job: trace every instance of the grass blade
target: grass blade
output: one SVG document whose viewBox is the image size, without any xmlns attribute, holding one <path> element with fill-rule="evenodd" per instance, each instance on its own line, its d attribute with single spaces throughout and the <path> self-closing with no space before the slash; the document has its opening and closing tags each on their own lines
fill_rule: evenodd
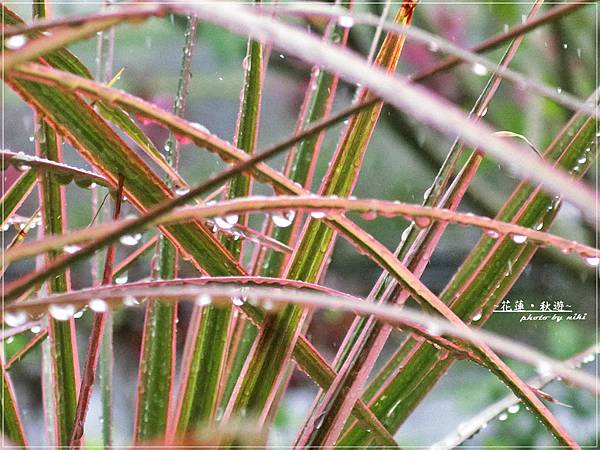
<svg viewBox="0 0 600 450">
<path fill-rule="evenodd" d="M 436 342 L 442 342 L 439 336 L 434 336 L 428 326 L 435 326 L 440 334 L 459 338 L 453 348 L 466 350 L 469 346 L 488 345 L 503 354 L 532 366 L 543 363 L 547 365 L 550 371 L 576 386 L 584 388 L 595 394 L 600 392 L 596 377 L 583 370 L 574 369 L 544 354 L 532 347 L 494 333 L 474 328 L 466 329 L 447 320 L 410 308 L 402 308 L 395 305 L 374 304 L 353 296 L 314 284 L 297 282 L 284 279 L 271 279 L 271 286 L 260 281 L 256 282 L 256 277 L 212 277 L 208 279 L 196 279 L 186 283 L 182 280 L 174 280 L 170 283 L 152 282 L 132 283 L 126 286 L 104 286 L 31 299 L 20 305 L 11 305 L 7 307 L 7 312 L 24 311 L 32 313 L 44 311 L 52 304 L 66 304 L 83 305 L 91 299 L 100 296 L 107 298 L 107 303 L 116 306 L 121 306 L 123 298 L 130 294 L 138 298 L 162 297 L 169 301 L 178 301 L 182 299 L 194 302 L 199 296 L 210 297 L 214 304 L 226 305 L 230 303 L 230 298 L 245 292 L 253 298 L 253 306 L 261 305 L 265 301 L 272 301 L 271 307 L 276 308 L 287 303 L 292 303 L 320 308 L 331 308 L 367 316 L 374 316 L 384 321 L 409 330 Z"/>
<path fill-rule="evenodd" d="M 15 397 L 11 382 L 3 362 L 0 366 L 2 373 L 2 435 L 0 438 L 3 447 L 10 444 L 20 446 L 27 448 L 27 443 Z M 7 437 L 10 442 L 6 442 Z"/>
<path fill-rule="evenodd" d="M 186 342 L 186 365 L 183 370 L 182 386 L 180 390 L 176 423 L 176 432 L 180 436 L 187 432 L 215 421 L 218 405 L 222 396 L 228 394 L 223 392 L 228 376 L 236 376 L 231 371 L 227 377 L 224 368 L 227 361 L 227 353 L 232 351 L 230 339 L 234 323 L 242 324 L 242 319 L 234 319 L 231 307 L 218 309 L 209 305 L 202 308 L 196 306 Z M 244 79 L 234 141 L 234 145 L 250 155 L 255 152 L 259 126 L 262 87 L 264 75 L 262 44 L 249 39 L 244 62 Z M 251 179 L 248 175 L 240 174 L 229 180 L 226 194 L 227 198 L 245 197 L 249 194 L 251 187 Z M 231 237 L 223 236 L 224 245 L 236 259 L 242 260 L 242 245 L 240 241 Z M 236 222 L 244 226 L 248 225 L 246 215 L 237 216 Z"/>
<path fill-rule="evenodd" d="M 176 353 L 176 335 L 177 305 L 162 302 L 158 298 L 147 305 L 140 362 L 134 433 L 134 442 L 139 443 L 164 437 L 168 431 L 174 380 Z M 180 74 L 173 109 L 174 115 L 183 116 L 191 73 L 192 58 L 196 37 L 197 18 L 192 15 L 187 21 Z M 155 279 L 171 279 L 176 277 L 178 269 L 178 252 L 165 236 L 160 235 L 158 245 L 158 266 L 155 270 Z M 166 163 L 177 171 L 179 156 L 179 143 L 171 132 L 165 146 Z M 167 184 L 172 188 L 172 183 Z"/>
<path fill-rule="evenodd" d="M 238 386 L 237 397 L 232 397 L 227 414 L 245 417 L 256 417 L 261 424 L 266 417 L 286 364 L 306 316 L 306 312 L 297 306 L 291 304 L 275 316 L 268 317 L 252 353 L 252 357 L 244 368 Z M 369 141 L 382 107 L 382 102 L 352 117 L 339 144 L 329 170 L 321 187 L 321 194 L 326 195 L 349 196 L 356 183 L 359 169 Z M 302 233 L 303 236 L 296 249 L 287 270 L 286 278 L 314 282 L 322 272 L 322 264 L 333 242 L 334 234 L 333 230 L 320 221 L 309 218 Z M 376 59 L 376 64 L 384 67 L 388 71 L 394 71 L 398 62 L 404 41 L 404 37 L 388 34 Z M 400 23 L 410 23 L 414 6 L 411 1 L 403 4 L 396 15 L 395 20 Z M 373 95 L 364 88 L 359 95 L 359 103 L 367 100 Z"/>
<path fill-rule="evenodd" d="M 0 210 L 2 213 L 1 225 L 4 226 L 9 218 L 20 206 L 27 197 L 34 187 L 37 177 L 36 171 L 30 169 L 18 178 L 3 195 L 0 201 Z M 5 161 L 4 153 L 1 160 Z"/>
<path fill-rule="evenodd" d="M 48 331 L 51 350 L 53 357 L 53 370 L 54 396 L 57 426 L 56 445 L 63 446 L 68 445 L 74 424 L 77 404 L 77 388 L 79 373 L 74 321 L 71 316 L 67 321 L 50 318 Z M 54 174 L 47 172 L 40 174 L 40 199 L 45 235 L 60 234 L 64 233 L 64 224 L 63 220 L 66 216 L 64 200 L 64 190 Z M 62 158 L 59 140 L 54 130 L 49 127 L 43 117 L 38 116 L 36 121 L 38 128 L 36 143 L 36 152 L 38 156 L 59 162 Z M 53 293 L 66 292 L 69 288 L 69 281 L 67 272 L 62 272 L 48 282 L 48 290 Z M 50 261 L 61 256 L 61 252 L 54 251 L 49 253 L 48 257 Z"/>
</svg>

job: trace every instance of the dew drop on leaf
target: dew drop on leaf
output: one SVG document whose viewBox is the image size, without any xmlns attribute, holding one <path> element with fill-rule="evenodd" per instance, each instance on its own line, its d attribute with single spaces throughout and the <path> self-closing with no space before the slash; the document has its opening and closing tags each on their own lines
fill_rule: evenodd
<svg viewBox="0 0 600 450">
<path fill-rule="evenodd" d="M 139 305 L 139 302 L 136 298 L 132 296 L 125 296 L 123 299 L 123 304 L 126 306 L 134 306 Z"/>
<path fill-rule="evenodd" d="M 119 284 L 118 285 L 127 283 L 128 279 L 128 274 L 126 273 L 123 274 L 118 276 L 114 279 L 115 284 Z"/>
<path fill-rule="evenodd" d="M 218 227 L 225 230 L 228 230 L 232 228 L 237 224 L 239 217 L 237 214 L 232 214 L 222 217 L 215 217 L 215 222 Z"/>
<path fill-rule="evenodd" d="M 507 413 L 503 413 L 499 415 L 498 418 L 501 421 L 506 421 L 508 419 L 508 415 Z"/>
<path fill-rule="evenodd" d="M 27 321 L 28 317 L 27 313 L 23 311 L 17 311 L 15 312 L 6 312 L 4 315 L 4 322 L 10 327 L 16 327 L 22 325 Z"/>
<path fill-rule="evenodd" d="M 341 16 L 338 21 L 339 25 L 344 28 L 351 28 L 354 24 L 354 20 L 352 17 L 348 16 Z"/>
<path fill-rule="evenodd" d="M 471 69 L 474 74 L 480 76 L 484 76 L 488 74 L 488 72 L 487 68 L 483 65 L 479 63 L 474 63 Z"/>
<path fill-rule="evenodd" d="M 282 213 L 277 213 L 273 214 L 271 220 L 272 218 L 273 223 L 278 227 L 283 228 L 290 226 L 295 216 L 295 212 L 293 211 L 288 211 L 290 212 Z"/>
<path fill-rule="evenodd" d="M 517 404 L 515 405 L 510 406 L 507 410 L 509 413 L 514 414 L 518 413 L 520 409 L 520 405 Z"/>
<path fill-rule="evenodd" d="M 588 256 L 586 257 L 585 258 L 585 262 L 590 266 L 594 267 L 598 266 L 600 262 L 600 258 L 595 256 Z"/>
<path fill-rule="evenodd" d="M 431 220 L 429 217 L 421 216 L 420 217 L 416 217 L 414 221 L 415 221 L 416 226 L 417 226 L 420 228 L 424 228 L 430 225 L 431 224 Z"/>
<path fill-rule="evenodd" d="M 121 236 L 119 240 L 121 244 L 125 245 L 126 246 L 134 246 L 138 244 L 142 237 L 141 233 L 137 233 L 132 235 L 127 235 Z"/>
<path fill-rule="evenodd" d="M 314 211 L 310 214 L 312 218 L 317 219 L 321 219 L 325 217 L 327 213 L 318 211 Z"/>
<path fill-rule="evenodd" d="M 64 252 L 68 253 L 69 254 L 73 254 L 80 250 L 82 248 L 76 245 L 68 245 L 63 248 Z"/>
<path fill-rule="evenodd" d="M 485 234 L 491 238 L 496 239 L 499 237 L 499 233 L 497 231 L 493 230 L 487 230 Z"/>
<path fill-rule="evenodd" d="M 522 244 L 526 242 L 527 241 L 527 237 L 523 235 L 516 234 L 512 236 L 512 240 L 516 243 L 518 244 Z"/>
<path fill-rule="evenodd" d="M 66 321 L 73 317 L 76 311 L 74 306 L 69 304 L 53 304 L 48 307 L 48 311 L 51 316 L 56 320 L 62 321 Z"/>
<path fill-rule="evenodd" d="M 195 300 L 195 304 L 199 306 L 205 306 L 209 305 L 213 302 L 212 301 L 211 297 L 207 294 L 200 294 Z"/>
<path fill-rule="evenodd" d="M 176 189 L 175 192 L 176 195 L 181 196 L 186 194 L 190 191 L 189 187 L 180 187 Z"/>
<path fill-rule="evenodd" d="M 27 43 L 27 39 L 25 35 L 17 35 L 9 37 L 7 40 L 6 38 L 5 45 L 7 49 L 13 50 L 18 49 L 22 47 Z"/>
<path fill-rule="evenodd" d="M 89 306 L 92 311 L 99 312 L 106 312 L 108 308 L 108 304 L 103 299 L 95 298 L 97 299 L 93 299 L 89 302 Z"/>
</svg>

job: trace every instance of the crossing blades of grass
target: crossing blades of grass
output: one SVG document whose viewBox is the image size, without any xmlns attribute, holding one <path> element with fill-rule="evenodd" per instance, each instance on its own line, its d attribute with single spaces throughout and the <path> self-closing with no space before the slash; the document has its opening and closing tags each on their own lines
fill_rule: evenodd
<svg viewBox="0 0 600 450">
<path fill-rule="evenodd" d="M 482 325 L 509 289 L 515 282 L 537 249 L 534 244 L 519 244 L 508 238 L 497 238 L 494 234 L 482 238 L 453 278 L 452 282 L 441 295 L 442 300 L 451 303 L 454 311 L 464 320 L 469 321 L 481 312 L 481 318 L 475 324 Z M 452 363 L 453 359 L 438 360 L 438 351 L 433 347 L 416 343 L 413 339 L 409 339 L 368 387 L 364 395 L 378 416 L 390 430 L 396 430 Z M 572 176 L 580 176 L 592 162 L 591 148 L 597 122 L 580 114 L 573 117 L 556 138 L 545 155 L 548 160 L 555 161 L 566 170 L 578 169 Z M 542 192 L 538 186 L 522 183 L 514 192 L 496 218 L 502 220 L 511 221 L 527 227 L 547 229 L 551 226 L 559 206 L 558 200 Z M 368 440 L 368 433 L 355 426 L 339 441 L 339 445 L 364 445 Z M 414 374 L 424 368 L 427 375 L 415 379 Z M 506 269 L 510 261 L 512 269 L 508 274 Z M 406 356 L 407 348 L 412 348 L 410 356 Z M 402 364 L 403 370 L 396 370 Z"/>
<path fill-rule="evenodd" d="M 242 371 L 242 375 L 234 392 L 238 397 L 232 396 L 225 416 L 255 417 L 262 424 L 271 405 L 276 391 L 279 387 L 287 360 L 290 356 L 306 317 L 306 312 L 295 305 L 290 305 L 276 315 L 267 317 L 266 322 L 251 353 L 251 357 Z M 320 191 L 324 195 L 349 196 L 356 183 L 362 160 L 383 104 L 379 103 L 351 118 L 345 130 Z M 312 282 L 316 281 L 323 269 L 323 263 L 334 238 L 333 230 L 320 221 L 309 218 L 303 229 L 302 238 L 298 244 L 286 271 L 286 278 Z M 394 71 L 398 62 L 404 41 L 403 37 L 388 33 L 376 59 L 376 65 L 382 66 L 388 71 Z M 395 21 L 402 23 L 410 23 L 414 7 L 413 2 L 407 2 L 399 8 Z M 367 100 L 373 95 L 364 88 L 359 95 L 359 103 Z"/>
</svg>

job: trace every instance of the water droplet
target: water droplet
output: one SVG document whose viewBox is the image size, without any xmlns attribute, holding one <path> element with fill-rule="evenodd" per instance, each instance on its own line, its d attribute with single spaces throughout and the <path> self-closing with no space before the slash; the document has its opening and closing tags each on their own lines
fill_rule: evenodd
<svg viewBox="0 0 600 450">
<path fill-rule="evenodd" d="M 237 224 L 239 217 L 237 214 L 230 214 L 222 218 L 220 217 L 215 217 L 215 222 L 218 227 L 225 230 L 228 230 L 232 228 Z"/>
<path fill-rule="evenodd" d="M 195 300 L 195 304 L 199 306 L 205 306 L 209 305 L 213 302 L 212 301 L 211 297 L 207 294 L 200 294 Z"/>
<path fill-rule="evenodd" d="M 344 28 L 351 28 L 354 24 L 354 20 L 352 17 L 348 16 L 341 16 L 338 21 L 339 25 Z"/>
<path fill-rule="evenodd" d="M 321 219 L 325 217 L 326 215 L 326 213 L 324 212 L 314 211 L 310 214 L 312 218 L 317 219 Z"/>
<path fill-rule="evenodd" d="M 74 306 L 69 304 L 53 304 L 48 307 L 48 311 L 51 316 L 56 320 L 62 321 L 66 321 L 73 317 L 76 311 Z"/>
<path fill-rule="evenodd" d="M 274 224 L 278 227 L 284 228 L 290 226 L 292 223 L 295 216 L 295 212 L 293 211 L 288 211 L 290 212 L 283 213 L 279 213 L 273 214 L 271 218 Z"/>
<path fill-rule="evenodd" d="M 403 231 L 401 235 L 401 240 L 402 242 L 406 241 L 407 238 L 410 233 L 411 228 L 412 227 L 408 226 Z"/>
<path fill-rule="evenodd" d="M 128 275 L 129 274 L 125 273 L 115 277 L 114 282 L 119 285 L 127 283 L 128 279 Z"/>
<path fill-rule="evenodd" d="M 471 69 L 474 74 L 480 76 L 484 76 L 488 74 L 488 72 L 487 68 L 483 65 L 479 63 L 474 63 L 476 64 L 473 64 Z"/>
<path fill-rule="evenodd" d="M 568 48 L 568 44 L 567 43 L 563 43 L 563 49 L 567 49 Z"/>
<path fill-rule="evenodd" d="M 527 237 L 523 235 L 520 235 L 516 234 L 512 236 L 512 240 L 516 243 L 518 244 L 522 244 L 526 242 L 527 241 Z"/>
<path fill-rule="evenodd" d="M 10 327 L 16 327 L 22 325 L 27 321 L 28 317 L 27 313 L 23 311 L 17 311 L 15 312 L 6 312 L 4 315 L 4 322 Z"/>
<path fill-rule="evenodd" d="M 511 406 L 506 410 L 510 413 L 513 414 L 514 414 L 518 413 L 520 409 L 520 405 L 516 404 Z"/>
<path fill-rule="evenodd" d="M 241 297 L 232 297 L 232 304 L 236 306 L 242 306 L 245 302 L 245 300 Z"/>
<path fill-rule="evenodd" d="M 582 363 L 589 363 L 594 361 L 595 359 L 595 355 L 596 354 L 592 353 L 586 356 L 582 359 Z"/>
<path fill-rule="evenodd" d="M 501 421 L 506 421 L 508 419 L 508 415 L 507 413 L 503 413 L 499 415 L 498 418 Z"/>
<path fill-rule="evenodd" d="M 497 231 L 493 230 L 486 230 L 486 236 L 487 234 L 490 238 L 497 239 L 499 237 L 499 233 Z"/>
<path fill-rule="evenodd" d="M 176 195 L 181 196 L 186 194 L 190 191 L 189 187 L 180 187 L 176 189 L 175 192 Z"/>
<path fill-rule="evenodd" d="M 426 326 L 426 333 L 431 336 L 439 336 L 441 333 L 441 331 L 438 325 L 434 323 L 431 323 Z"/>
<path fill-rule="evenodd" d="M 141 233 L 137 233 L 133 235 L 125 235 L 120 237 L 119 240 L 123 245 L 128 246 L 134 246 L 138 244 L 142 237 Z"/>
<path fill-rule="evenodd" d="M 429 50 L 432 52 L 437 52 L 439 49 L 439 44 L 435 41 L 431 41 L 428 46 Z"/>
<path fill-rule="evenodd" d="M 558 94 L 561 94 L 562 93 L 562 89 L 563 88 L 559 87 L 556 89 Z"/>
<path fill-rule="evenodd" d="M 106 312 L 108 308 L 108 304 L 102 299 L 96 298 L 97 299 L 93 299 L 89 302 L 89 306 L 92 311 L 99 312 Z"/>
<path fill-rule="evenodd" d="M 17 35 L 9 37 L 7 40 L 6 38 L 5 45 L 7 49 L 13 50 L 18 49 L 24 46 L 27 42 L 27 37 L 24 35 Z"/>
<path fill-rule="evenodd" d="M 285 56 L 283 54 L 279 54 L 280 59 L 285 59 Z"/>
<path fill-rule="evenodd" d="M 41 327 L 37 325 L 30 327 L 30 329 L 31 333 L 36 334 L 37 334 L 41 331 Z"/>
<path fill-rule="evenodd" d="M 193 122 L 191 122 L 192 127 L 207 134 L 211 134 L 208 128 L 199 123 Z"/>
<path fill-rule="evenodd" d="M 594 267 L 598 266 L 600 262 L 600 258 L 596 256 L 586 256 L 585 259 L 586 264 L 587 264 L 590 266 Z"/>
<path fill-rule="evenodd" d="M 587 158 L 584 156 L 580 158 L 576 161 L 578 162 L 576 163 L 583 164 L 587 162 Z"/>
<path fill-rule="evenodd" d="M 472 321 L 479 321 L 482 317 L 482 311 L 477 312 L 472 318 Z"/>
<path fill-rule="evenodd" d="M 125 296 L 123 299 L 123 304 L 126 306 L 134 306 L 139 305 L 139 302 L 136 298 L 132 296 Z"/>
<path fill-rule="evenodd" d="M 65 252 L 69 254 L 73 254 L 80 250 L 81 248 L 80 246 L 76 245 L 67 245 L 63 248 L 64 252 Z"/>
<path fill-rule="evenodd" d="M 536 370 L 540 376 L 551 376 L 553 373 L 551 366 L 548 363 L 544 362 L 540 362 L 536 367 Z"/>
</svg>

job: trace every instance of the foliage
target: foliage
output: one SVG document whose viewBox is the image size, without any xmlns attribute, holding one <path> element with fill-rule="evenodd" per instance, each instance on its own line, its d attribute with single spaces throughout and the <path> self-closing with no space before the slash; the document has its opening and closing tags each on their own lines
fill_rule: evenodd
<svg viewBox="0 0 600 450">
<path fill-rule="evenodd" d="M 436 382 L 480 368 L 486 369 L 482 384 L 460 387 L 466 399 L 511 393 L 453 430 L 434 448 L 451 448 L 473 437 L 493 419 L 515 414 L 522 402 L 530 417 L 522 425 L 546 429 L 540 442 L 577 448 L 590 436 L 578 436 L 553 406 L 563 402 L 541 389 L 556 379 L 571 387 L 570 397 L 599 395 L 597 379 L 581 366 L 594 360 L 599 349 L 570 322 L 555 335 L 552 350 L 563 362 L 502 332 L 490 319 L 509 302 L 511 289 L 527 282 L 535 254 L 596 281 L 600 252 L 596 247 L 597 197 L 588 172 L 593 176 L 598 134 L 598 93 L 580 37 L 577 64 L 555 44 L 558 64 L 542 76 L 512 67 L 530 47 L 522 45 L 534 29 L 552 27 L 563 39 L 570 31 L 567 16 L 591 13 L 598 4 L 533 5 L 520 22 L 514 4 L 506 9 L 512 23 L 490 37 L 484 23 L 460 16 L 462 8 L 405 1 L 368 5 L 342 0 L 333 5 L 232 3 L 104 5 L 102 10 L 51 18 L 47 2 L 34 2 L 31 24 L 3 3 L 3 82 L 33 113 L 35 154 L 3 148 L 2 234 L 3 307 L 2 412 L 5 445 L 41 446 L 40 436 L 32 435 L 21 395 L 20 367 L 42 354 L 34 382 L 42 393 L 48 444 L 72 448 L 93 445 L 89 432 L 91 413 L 102 416 L 102 448 L 123 440 L 128 445 L 249 447 L 277 442 L 272 430 L 296 412 L 287 407 L 298 367 L 319 390 L 291 437 L 293 447 L 404 446 L 404 426 L 435 393 Z M 171 77 L 172 103 L 118 86 L 132 84 L 129 67 L 112 74 L 121 34 L 159 25 L 183 46 L 180 68 Z M 230 62 L 243 57 L 238 117 L 228 136 L 216 110 L 202 123 L 185 119 L 196 115 L 192 92 L 200 85 L 194 63 L 198 40 L 204 40 L 230 72 L 240 69 Z M 124 325 L 142 330 L 132 342 L 136 379 L 132 437 L 116 436 L 113 382 L 123 383 L 114 367 L 123 356 L 112 333 Z M 269 89 L 270 77 L 288 73 L 286 89 L 297 90 L 306 65 L 312 68 L 291 135 L 281 139 Z M 354 320 L 340 329 L 333 359 L 311 335 L 322 320 L 317 309 L 327 309 Z M 467 257 L 446 269 L 450 280 L 432 286 L 428 271 L 452 240 L 465 241 L 470 239 Z M 534 120 L 550 120 L 553 127 L 524 129 L 511 115 L 517 103 L 536 104 Z M 357 250 L 380 275 L 378 280 L 343 265 L 345 248 Z M 75 225 L 68 220 L 81 209 L 72 196 L 85 188 L 92 192 L 91 222 Z M 97 76 L 75 55 L 98 36 Z M 394 198 L 357 198 L 374 174 Z M 417 159 L 438 172 L 430 184 L 414 174 Z M 386 139 L 385 161 L 379 169 L 367 150 Z M 411 197 L 401 202 L 393 185 L 406 179 Z M 360 295 L 350 286 L 328 280 L 340 276 L 361 281 Z M 450 32 L 472 40 L 469 51 L 454 44 Z M 538 445 L 528 428 L 514 445 Z M 432 10 L 461 25 L 447 30 Z M 493 445 L 503 441 L 501 426 L 484 442 Z M 87 350 L 77 345 L 81 331 L 90 329 Z M 90 411 L 95 390 L 100 389 L 101 411 Z M 427 187 L 422 205 L 415 201 L 414 186 Z M 576 307 L 562 304 L 556 311 L 562 319 Z M 430 429 L 420 442 L 434 442 L 440 432 Z M 349 91 L 354 97 L 350 105 L 338 105 Z M 209 155 L 220 160 L 211 176 Z M 478 99 L 468 113 L 465 106 L 472 96 Z M 28 273 L 22 269 L 35 258 L 36 266 Z M 159 50 L 149 50 L 149 58 L 162 58 Z M 81 317 L 93 312 L 91 327 Z M 90 266 L 91 280 L 80 276 Z M 524 381 L 532 367 L 538 375 Z M 387 244 L 400 241 L 394 253 Z"/>
</svg>

